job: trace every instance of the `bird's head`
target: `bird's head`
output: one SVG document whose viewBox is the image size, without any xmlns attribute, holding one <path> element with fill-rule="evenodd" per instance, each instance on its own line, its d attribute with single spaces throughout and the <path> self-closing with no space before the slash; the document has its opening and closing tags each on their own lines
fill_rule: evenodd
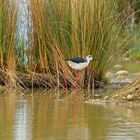
<svg viewBox="0 0 140 140">
<path fill-rule="evenodd" d="M 91 55 L 87 55 L 86 57 L 87 61 L 89 61 L 93 60 L 93 57 Z"/>
</svg>

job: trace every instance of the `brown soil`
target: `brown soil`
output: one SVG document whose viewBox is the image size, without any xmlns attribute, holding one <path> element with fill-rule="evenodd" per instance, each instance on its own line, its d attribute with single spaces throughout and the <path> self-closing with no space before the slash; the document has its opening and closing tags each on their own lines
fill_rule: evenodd
<svg viewBox="0 0 140 140">
<path fill-rule="evenodd" d="M 13 78 L 16 82 L 17 86 L 25 88 L 30 88 L 34 87 L 35 88 L 44 87 L 44 88 L 48 87 L 49 88 L 56 87 L 56 79 L 55 77 L 53 78 L 45 74 L 38 74 L 34 73 L 30 74 L 26 73 L 27 74 L 20 73 L 22 74 L 18 74 L 15 76 L 13 76 Z M 3 86 L 9 84 L 7 83 L 8 79 L 10 79 L 11 77 L 11 76 L 4 72 L 0 72 L 0 85 Z"/>
</svg>

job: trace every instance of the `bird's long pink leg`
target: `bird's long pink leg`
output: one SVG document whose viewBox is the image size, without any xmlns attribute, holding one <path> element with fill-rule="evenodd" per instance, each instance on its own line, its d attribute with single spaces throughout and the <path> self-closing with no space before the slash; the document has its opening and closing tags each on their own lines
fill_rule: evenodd
<svg viewBox="0 0 140 140">
<path fill-rule="evenodd" d="M 78 97 L 78 89 L 77 91 L 78 80 L 80 76 L 79 75 L 77 71 L 75 80 L 74 84 L 76 91 L 76 97 Z"/>
<path fill-rule="evenodd" d="M 66 78 L 67 74 L 67 69 L 65 69 L 64 72 L 64 79 L 66 91 L 66 96 L 68 96 L 68 89 L 67 80 L 67 76 Z"/>
</svg>

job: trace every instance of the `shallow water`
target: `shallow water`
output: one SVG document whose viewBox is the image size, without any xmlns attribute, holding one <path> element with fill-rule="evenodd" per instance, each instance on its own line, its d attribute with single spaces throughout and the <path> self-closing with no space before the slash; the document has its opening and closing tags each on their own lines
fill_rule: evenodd
<svg viewBox="0 0 140 140">
<path fill-rule="evenodd" d="M 140 71 L 140 61 L 139 63 L 135 62 L 127 62 L 120 60 L 116 60 L 113 65 L 112 64 L 111 71 L 114 72 L 119 71 L 119 69 L 118 70 L 114 68 L 114 65 L 118 64 L 122 66 L 122 68 L 120 68 L 121 70 L 125 70 L 129 72 L 130 73 L 139 73 Z M 117 61 L 117 62 L 116 63 L 116 61 Z"/>
<path fill-rule="evenodd" d="M 66 99 L 56 99 L 52 96 L 47 95 L 43 96 L 37 94 L 33 96 L 22 97 L 18 96 L 13 93 L 9 95 L 0 95 L 0 140 L 125 140 L 123 139 L 132 140 L 140 140 L 140 114 L 139 107 L 132 108 L 131 106 L 94 105 L 89 105 L 84 103 L 83 99 L 76 100 L 71 96 Z"/>
</svg>

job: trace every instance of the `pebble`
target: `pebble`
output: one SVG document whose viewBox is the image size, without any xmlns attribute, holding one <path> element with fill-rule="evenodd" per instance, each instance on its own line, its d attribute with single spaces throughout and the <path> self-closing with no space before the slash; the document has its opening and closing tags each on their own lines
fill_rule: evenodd
<svg viewBox="0 0 140 140">
<path fill-rule="evenodd" d="M 121 71 L 116 72 L 116 75 L 128 75 L 129 73 L 130 72 L 123 70 L 119 70 Z"/>
<path fill-rule="evenodd" d="M 101 94 L 95 94 L 94 97 L 101 97 Z"/>
<path fill-rule="evenodd" d="M 114 75 L 109 71 L 105 74 L 105 77 L 110 78 Z"/>
<path fill-rule="evenodd" d="M 125 100 L 126 98 L 127 97 L 123 97 L 121 98 Z"/>
<path fill-rule="evenodd" d="M 113 68 L 120 69 L 122 68 L 122 65 L 117 64 L 113 66 L 115 67 Z"/>
<path fill-rule="evenodd" d="M 126 57 L 122 59 L 126 62 L 130 61 L 131 60 L 127 57 Z"/>
<path fill-rule="evenodd" d="M 115 97 L 119 97 L 118 93 L 117 95 L 116 93 Z"/>
<path fill-rule="evenodd" d="M 134 99 L 134 96 L 129 94 L 130 95 L 127 95 L 126 99 L 130 101 Z"/>
<path fill-rule="evenodd" d="M 118 75 L 117 78 L 118 80 L 122 80 L 126 79 L 126 76 L 122 75 Z"/>
<path fill-rule="evenodd" d="M 104 99 L 104 100 L 108 100 L 109 98 L 109 96 L 105 96 Z"/>
</svg>

